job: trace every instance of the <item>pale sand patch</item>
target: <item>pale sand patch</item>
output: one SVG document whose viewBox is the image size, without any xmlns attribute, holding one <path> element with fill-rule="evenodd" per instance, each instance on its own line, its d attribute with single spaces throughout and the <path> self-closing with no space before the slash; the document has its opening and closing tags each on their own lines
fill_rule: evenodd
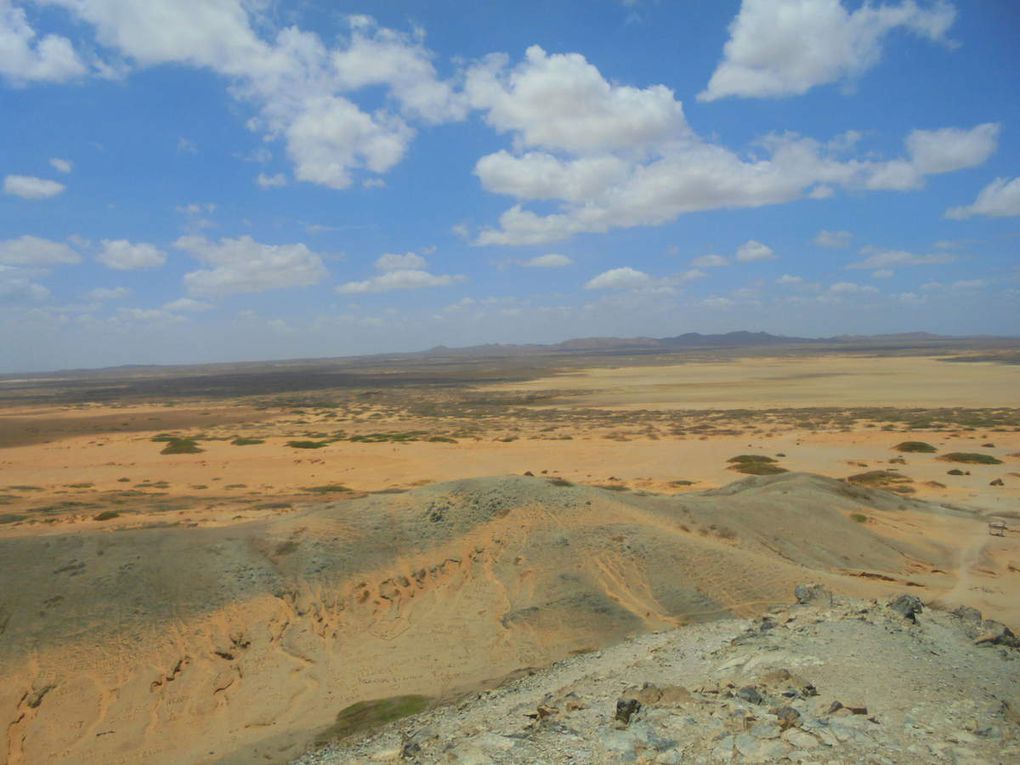
<svg viewBox="0 0 1020 765">
<path fill-rule="evenodd" d="M 825 356 L 805 358 L 745 358 L 724 362 L 693 362 L 682 364 L 589 369 L 523 382 L 486 386 L 484 390 L 509 392 L 560 391 L 571 394 L 569 401 L 576 405 L 617 409 L 708 409 L 806 407 L 816 406 L 993 407 L 1020 407 L 1020 366 L 983 362 L 946 362 L 931 358 Z"/>
</svg>

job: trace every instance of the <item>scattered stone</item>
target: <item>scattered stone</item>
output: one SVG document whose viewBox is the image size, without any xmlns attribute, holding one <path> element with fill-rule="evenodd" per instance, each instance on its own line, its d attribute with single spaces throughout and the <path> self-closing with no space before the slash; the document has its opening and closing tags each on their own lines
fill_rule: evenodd
<svg viewBox="0 0 1020 765">
<path fill-rule="evenodd" d="M 736 696 L 752 704 L 759 705 L 765 701 L 765 697 L 753 686 L 745 686 L 737 691 Z"/>
<path fill-rule="evenodd" d="M 801 718 L 801 714 L 794 708 L 788 706 L 784 706 L 774 710 L 773 714 L 778 718 L 780 726 L 784 731 L 797 725 Z"/>
<path fill-rule="evenodd" d="M 951 613 L 966 622 L 976 624 L 980 624 L 982 621 L 982 615 L 980 610 L 967 606 L 960 606 Z"/>
<path fill-rule="evenodd" d="M 992 620 L 985 620 L 981 625 L 983 632 L 975 641 L 976 644 L 984 644 L 1001 645 L 1013 648 L 1020 648 L 1020 641 L 1010 628 L 999 622 Z"/>
<path fill-rule="evenodd" d="M 898 613 L 905 619 L 913 623 L 917 622 L 916 615 L 922 612 L 924 608 L 922 601 L 915 596 L 902 594 L 890 601 L 888 605 L 894 611 Z"/>
<path fill-rule="evenodd" d="M 1001 478 L 997 478 L 997 479 L 992 480 L 989 485 L 991 486 L 998 487 L 1004 486 L 1004 482 Z"/>
<path fill-rule="evenodd" d="M 641 704 L 637 699 L 629 698 L 621 698 L 616 702 L 615 720 L 628 725 L 633 717 L 641 710 Z"/>
<path fill-rule="evenodd" d="M 827 600 L 831 605 L 832 599 L 832 593 L 822 585 L 818 584 L 798 584 L 795 588 L 794 593 L 798 604 L 805 605 L 822 600 Z"/>
</svg>

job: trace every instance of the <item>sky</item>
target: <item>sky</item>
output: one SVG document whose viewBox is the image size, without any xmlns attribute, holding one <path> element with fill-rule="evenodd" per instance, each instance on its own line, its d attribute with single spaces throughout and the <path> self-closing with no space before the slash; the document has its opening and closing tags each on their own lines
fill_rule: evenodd
<svg viewBox="0 0 1020 765">
<path fill-rule="evenodd" d="M 478 344 L 550 342 L 589 336 L 652 336 L 749 330 L 809 337 L 896 332 L 1020 335 L 1020 4 L 1009 0 L 685 0 L 518 0 L 514 2 L 262 0 L 0 0 L 0 372 L 352 355 Z"/>
</svg>

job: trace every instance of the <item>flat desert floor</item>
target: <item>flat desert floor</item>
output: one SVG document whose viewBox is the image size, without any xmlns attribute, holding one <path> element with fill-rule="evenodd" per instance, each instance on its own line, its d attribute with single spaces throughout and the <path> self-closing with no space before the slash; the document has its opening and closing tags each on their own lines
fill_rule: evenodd
<svg viewBox="0 0 1020 765">
<path fill-rule="evenodd" d="M 215 376 L 91 379 L 84 389 L 65 379 L 0 383 L 0 763 L 286 762 L 328 732 L 335 713 L 357 701 L 412 693 L 442 700 L 521 670 L 642 632 L 730 614 L 751 615 L 787 599 L 795 582 L 816 580 L 854 596 L 875 597 L 907 587 L 941 605 L 968 604 L 1016 628 L 1020 621 L 1020 365 L 973 355 L 818 354 L 705 355 L 694 358 L 618 358 L 503 369 L 499 360 L 352 373 L 331 381 L 297 368 L 255 390 L 218 388 Z M 990 536 L 988 522 L 1006 522 L 1005 536 Z"/>
</svg>

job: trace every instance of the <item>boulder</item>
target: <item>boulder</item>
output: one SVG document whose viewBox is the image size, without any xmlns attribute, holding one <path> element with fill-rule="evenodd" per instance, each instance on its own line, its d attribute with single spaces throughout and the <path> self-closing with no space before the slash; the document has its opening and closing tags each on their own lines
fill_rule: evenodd
<svg viewBox="0 0 1020 765">
<path fill-rule="evenodd" d="M 913 623 L 917 622 L 916 615 L 922 612 L 924 608 L 922 601 L 914 595 L 901 594 L 888 603 L 889 608 L 898 613 L 905 619 Z"/>
<path fill-rule="evenodd" d="M 831 592 L 820 584 L 798 584 L 795 588 L 794 594 L 798 604 L 805 605 L 820 601 L 824 601 L 831 604 L 832 600 L 832 596 Z"/>
</svg>

